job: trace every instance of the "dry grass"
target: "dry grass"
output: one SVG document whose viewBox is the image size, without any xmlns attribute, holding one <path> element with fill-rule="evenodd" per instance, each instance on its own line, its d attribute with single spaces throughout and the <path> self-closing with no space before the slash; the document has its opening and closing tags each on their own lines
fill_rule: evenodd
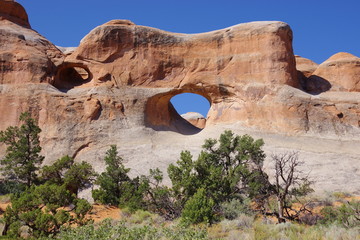
<svg viewBox="0 0 360 240">
<path fill-rule="evenodd" d="M 120 220 L 121 212 L 121 211 L 119 208 L 111 206 L 95 204 L 94 203 L 93 208 L 87 217 L 88 217 L 94 220 L 95 223 L 103 221 L 103 220 L 108 218 L 116 220 Z"/>
</svg>

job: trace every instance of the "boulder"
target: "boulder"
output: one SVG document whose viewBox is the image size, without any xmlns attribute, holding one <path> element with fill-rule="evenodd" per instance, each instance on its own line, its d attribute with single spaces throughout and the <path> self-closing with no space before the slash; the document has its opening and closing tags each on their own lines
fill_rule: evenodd
<svg viewBox="0 0 360 240">
<path fill-rule="evenodd" d="M 204 116 L 199 113 L 195 112 L 190 112 L 183 114 L 180 116 L 196 127 L 200 129 L 201 129 L 205 128 L 206 122 L 206 118 L 205 120 Z"/>
<path fill-rule="evenodd" d="M 309 82 L 312 84 L 319 82 L 322 82 L 328 85 L 328 89 L 327 90 L 340 92 L 360 92 L 360 58 L 353 55 L 349 53 L 341 52 L 332 56 L 320 65 L 313 73 L 309 78 Z"/>
</svg>

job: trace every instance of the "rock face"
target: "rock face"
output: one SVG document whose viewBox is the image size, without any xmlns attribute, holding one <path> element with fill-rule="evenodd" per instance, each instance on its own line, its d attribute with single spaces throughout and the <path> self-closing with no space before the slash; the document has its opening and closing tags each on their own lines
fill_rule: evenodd
<svg viewBox="0 0 360 240">
<path fill-rule="evenodd" d="M 302 56 L 295 55 L 296 63 L 296 67 L 298 71 L 299 72 L 303 74 L 306 78 L 310 77 L 313 73 L 318 67 L 319 66 L 318 64 L 314 62 L 309 59 L 301 57 Z"/>
<path fill-rule="evenodd" d="M 28 28 L 30 28 L 30 25 L 28 20 L 28 16 L 24 8 L 18 3 L 13 0 L 1 0 L 0 9 L 0 19 L 7 19 L 21 26 Z"/>
<path fill-rule="evenodd" d="M 319 189 L 333 186 L 347 187 L 349 191 L 356 191 L 351 187 L 360 183 L 355 181 L 353 185 L 347 186 L 346 176 L 343 180 L 334 179 L 335 184 L 326 185 L 329 180 L 325 175 L 335 170 L 344 176 L 355 164 L 349 164 L 340 170 L 333 163 L 341 156 L 347 163 L 360 160 L 359 142 L 360 124 L 359 62 L 357 57 L 347 54 L 336 55 L 318 66 L 310 60 L 294 56 L 292 48 L 292 32 L 289 26 L 282 22 L 256 22 L 241 24 L 213 32 L 197 34 L 177 34 L 137 25 L 127 20 L 113 20 L 92 30 L 81 42 L 77 48 L 60 50 L 47 40 L 31 29 L 27 22 L 26 12 L 15 2 L 1 0 L 0 5 L 0 112 L 0 130 L 18 123 L 18 117 L 22 111 L 30 111 L 42 129 L 41 140 L 47 164 L 68 153 L 78 160 L 90 161 L 100 172 L 103 168 L 102 156 L 111 144 L 116 144 L 135 174 L 146 173 L 147 168 L 158 167 L 164 170 L 170 162 L 175 162 L 181 150 L 188 149 L 198 153 L 205 138 L 216 137 L 225 129 L 231 129 L 239 134 L 246 133 L 265 138 L 269 145 L 267 151 L 271 152 L 289 149 L 302 151 L 308 157 L 308 168 L 315 168 L 317 163 L 326 166 L 320 168 L 317 176 Z M 206 122 L 198 117 L 195 126 L 178 114 L 170 102 L 173 96 L 186 92 L 199 94 L 207 98 L 211 105 Z M 359 168 L 350 179 L 360 179 Z M 338 139 L 346 143 L 348 147 L 338 147 Z M 324 146 L 315 150 L 314 146 Z M 292 139 L 283 140 L 287 136 Z"/>
<path fill-rule="evenodd" d="M 180 116 L 190 123 L 196 127 L 200 129 L 204 129 L 206 125 L 206 120 L 203 115 L 199 114 L 201 113 L 192 112 L 188 112 L 188 113 L 183 114 Z"/>
<path fill-rule="evenodd" d="M 12 1 L 0 1 L 0 73 L 0 84 L 13 84 L 36 83 L 50 83 L 54 77 L 56 70 L 56 65 L 63 61 L 63 54 L 51 43 L 46 39 L 31 29 L 28 21 L 27 14 L 20 4 Z"/>
<path fill-rule="evenodd" d="M 328 82 L 331 86 L 330 91 L 340 91 L 360 92 L 360 58 L 353 55 L 349 53 L 345 53 L 341 52 L 336 54 L 332 56 L 319 66 L 313 73 L 309 78 L 310 81 L 318 81 L 321 79 Z"/>
</svg>

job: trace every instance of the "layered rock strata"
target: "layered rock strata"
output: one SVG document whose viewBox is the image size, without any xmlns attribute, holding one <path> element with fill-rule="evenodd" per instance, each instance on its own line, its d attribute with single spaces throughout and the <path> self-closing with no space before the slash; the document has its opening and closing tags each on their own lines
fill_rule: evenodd
<svg viewBox="0 0 360 240">
<path fill-rule="evenodd" d="M 278 140 L 285 136 L 290 137 L 327 139 L 328 144 L 338 144 L 337 140 L 359 142 L 360 125 L 359 58 L 349 54 L 338 54 L 319 65 L 303 58 L 294 56 L 292 46 L 292 32 L 289 26 L 282 22 L 251 22 L 207 33 L 195 34 L 177 34 L 135 24 L 127 20 L 113 20 L 92 30 L 81 42 L 77 48 L 60 50 L 30 27 L 26 13 L 20 5 L 14 2 L 1 0 L 0 8 L 0 130 L 17 123 L 21 112 L 29 110 L 42 128 L 41 141 L 47 162 L 51 162 L 65 154 L 71 155 L 77 159 L 91 161 L 99 171 L 104 166 L 100 160 L 110 144 L 117 144 L 135 173 L 146 173 L 144 166 L 165 168 L 171 162 L 175 162 L 180 150 L 189 148 L 197 152 L 206 137 L 216 137 L 225 129 L 230 128 L 238 133 L 252 132 L 261 137 L 268 138 L 271 146 L 279 150 Z M 171 97 L 186 92 L 199 94 L 207 98 L 211 105 L 203 132 L 179 115 L 170 103 Z M 291 141 L 283 141 L 283 148 L 305 151 L 305 155 L 314 152 L 313 145 L 296 143 L 296 138 Z M 332 157 L 349 154 L 349 148 L 330 148 L 333 153 Z M 353 150 L 350 157 L 359 163 L 360 151 Z M 313 155 L 323 160 L 324 154 L 318 152 Z M 359 170 L 355 170 L 355 176 L 360 176 Z M 326 174 L 325 170 L 320 175 L 319 179 Z"/>
</svg>

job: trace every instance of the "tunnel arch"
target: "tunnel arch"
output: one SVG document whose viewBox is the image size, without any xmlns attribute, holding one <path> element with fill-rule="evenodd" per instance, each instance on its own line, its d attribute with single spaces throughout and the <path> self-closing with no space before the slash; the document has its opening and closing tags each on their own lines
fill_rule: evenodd
<svg viewBox="0 0 360 240">
<path fill-rule="evenodd" d="M 197 127 L 192 124 L 188 121 L 181 117 L 172 104 L 171 99 L 175 96 L 184 93 L 191 93 L 199 95 L 203 97 L 208 100 L 211 108 L 212 101 L 211 97 L 207 93 L 202 90 L 177 89 L 169 92 L 163 93 L 158 94 L 152 97 L 147 101 L 145 111 L 145 125 L 155 130 L 162 131 L 172 131 L 180 133 L 186 135 L 191 135 L 201 132 L 202 128 Z"/>
<path fill-rule="evenodd" d="M 204 129 L 206 125 L 206 120 L 210 107 L 210 102 L 206 98 L 201 95 L 194 93 L 184 92 L 186 93 L 181 93 L 174 96 L 170 99 L 170 102 L 173 106 L 179 115 L 187 121 L 196 127 L 202 129 Z"/>
<path fill-rule="evenodd" d="M 61 90 L 68 90 L 77 86 L 90 82 L 92 78 L 92 75 L 88 67 L 82 64 L 66 63 L 62 64 L 64 65 L 59 66 L 53 84 L 55 87 Z"/>
</svg>

